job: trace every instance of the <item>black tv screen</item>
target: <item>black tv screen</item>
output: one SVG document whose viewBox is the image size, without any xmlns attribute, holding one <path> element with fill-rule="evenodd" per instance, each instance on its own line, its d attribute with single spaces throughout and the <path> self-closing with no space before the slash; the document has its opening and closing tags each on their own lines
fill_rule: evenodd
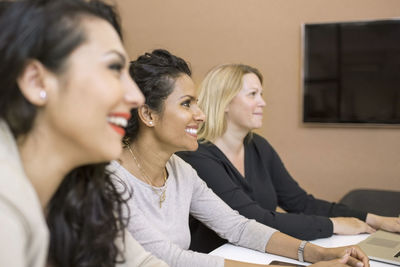
<svg viewBox="0 0 400 267">
<path fill-rule="evenodd" d="M 305 24 L 303 31 L 304 42 L 303 67 L 303 121 L 313 123 L 399 124 L 400 124 L 400 20 L 382 20 L 378 21 L 354 22 L 314 24 Z"/>
</svg>

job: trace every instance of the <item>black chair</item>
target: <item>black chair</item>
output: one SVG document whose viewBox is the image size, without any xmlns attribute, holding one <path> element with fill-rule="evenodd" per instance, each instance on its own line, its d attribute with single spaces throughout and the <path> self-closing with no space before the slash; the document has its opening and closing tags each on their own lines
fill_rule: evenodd
<svg viewBox="0 0 400 267">
<path fill-rule="evenodd" d="M 379 190 L 363 189 L 357 189 L 349 192 L 338 202 L 348 206 L 355 209 L 372 213 L 379 215 L 385 216 L 398 217 L 400 214 L 400 191 Z"/>
</svg>

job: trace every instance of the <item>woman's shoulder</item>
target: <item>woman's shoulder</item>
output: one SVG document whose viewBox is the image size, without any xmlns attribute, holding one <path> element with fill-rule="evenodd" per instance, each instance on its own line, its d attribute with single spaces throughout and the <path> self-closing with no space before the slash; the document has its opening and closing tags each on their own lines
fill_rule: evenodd
<svg viewBox="0 0 400 267">
<path fill-rule="evenodd" d="M 174 172 L 184 173 L 193 172 L 193 169 L 191 165 L 184 160 L 179 156 L 175 154 L 174 153 L 168 161 L 167 165 L 167 169 L 170 169 L 176 171 Z"/>
<path fill-rule="evenodd" d="M 200 141 L 199 144 L 198 149 L 195 151 L 183 151 L 176 153 L 177 155 L 186 161 L 190 163 L 195 162 L 201 162 L 207 159 L 210 160 L 218 161 L 218 162 L 225 158 L 223 152 L 216 146 L 211 142 L 207 141 Z"/>
<path fill-rule="evenodd" d="M 198 175 L 195 169 L 188 163 L 177 155 L 173 154 L 169 160 L 167 164 L 167 169 L 169 173 L 168 174 L 173 176 L 177 183 L 184 184 L 193 184 L 198 178 L 199 180 Z"/>
<path fill-rule="evenodd" d="M 19 244 L 28 244 L 27 248 L 24 256 L 33 255 L 37 259 L 44 262 L 47 250 L 49 233 L 48 230 L 38 196 L 32 185 L 24 173 L 12 160 L 0 162 L 0 219 L 4 231 L 0 231 L 0 235 L 4 241 L 0 247 L 6 254 L 8 249 L 19 247 Z M 23 255 L 18 253 L 22 251 L 13 249 L 8 256 L 17 254 L 19 256 Z M 7 240 L 8 243 L 3 243 Z"/>
<path fill-rule="evenodd" d="M 273 149 L 272 145 L 269 142 L 266 138 L 258 134 L 254 133 L 252 133 L 252 135 L 246 138 L 249 138 L 248 144 L 251 145 L 255 146 L 259 148 L 268 149 Z"/>
<path fill-rule="evenodd" d="M 46 229 L 44 217 L 38 196 L 32 184 L 29 180 L 24 171 L 23 168 L 15 141 L 7 125 L 4 121 L 0 120 L 0 200 L 3 207 L 2 212 L 14 215 L 12 216 L 30 231 L 35 231 L 34 227 L 30 228 L 28 227 L 36 225 Z"/>
</svg>

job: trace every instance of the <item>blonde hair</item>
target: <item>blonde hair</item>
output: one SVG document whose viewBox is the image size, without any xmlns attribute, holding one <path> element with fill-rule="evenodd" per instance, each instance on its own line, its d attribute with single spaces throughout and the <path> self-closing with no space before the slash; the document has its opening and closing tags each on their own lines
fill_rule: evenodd
<svg viewBox="0 0 400 267">
<path fill-rule="evenodd" d="M 242 88 L 243 84 L 242 78 L 246 74 L 252 73 L 256 75 L 262 84 L 263 78 L 260 72 L 255 68 L 241 64 L 227 64 L 218 66 L 210 70 L 200 85 L 199 90 L 199 106 L 203 111 L 206 117 L 205 123 L 203 123 L 198 133 L 198 136 L 201 142 L 210 141 L 215 141 L 215 139 L 223 135 L 226 130 L 226 126 L 225 109 Z"/>
</svg>

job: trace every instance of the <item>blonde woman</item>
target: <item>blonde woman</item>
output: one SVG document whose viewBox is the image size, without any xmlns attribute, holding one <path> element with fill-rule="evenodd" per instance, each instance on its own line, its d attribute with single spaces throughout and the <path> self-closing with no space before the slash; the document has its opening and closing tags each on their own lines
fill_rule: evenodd
<svg viewBox="0 0 400 267">
<path fill-rule="evenodd" d="M 262 126 L 263 112 L 266 104 L 263 97 L 262 76 L 258 70 L 250 66 L 239 64 L 229 64 L 216 67 L 209 72 L 201 84 L 199 92 L 199 105 L 206 115 L 206 121 L 201 127 L 198 133 L 200 142 L 198 151 L 179 153 L 179 155 L 193 167 L 210 188 L 232 208 L 238 211 L 242 215 L 274 228 L 297 238 L 309 240 L 319 238 L 328 237 L 334 234 L 349 234 L 370 233 L 378 229 L 396 232 L 400 232 L 400 219 L 380 216 L 351 209 L 343 205 L 329 202 L 315 198 L 300 187 L 287 171 L 278 154 L 265 138 L 251 132 Z M 191 230 L 193 235 L 191 249 L 208 252 L 224 242 L 205 226 L 196 220 L 191 220 Z M 277 206 L 283 208 L 287 213 L 275 212 Z"/>
</svg>

